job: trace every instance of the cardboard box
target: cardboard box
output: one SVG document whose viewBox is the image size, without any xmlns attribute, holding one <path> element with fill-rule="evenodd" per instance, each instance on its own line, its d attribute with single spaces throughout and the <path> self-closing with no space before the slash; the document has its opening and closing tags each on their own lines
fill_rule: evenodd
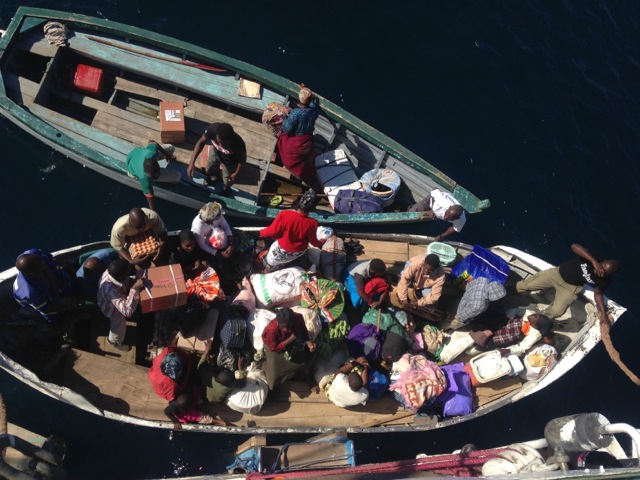
<svg viewBox="0 0 640 480">
<path fill-rule="evenodd" d="M 185 128 L 184 107 L 181 102 L 160 102 L 160 109 L 159 113 L 161 126 L 160 130 L 161 142 L 166 143 L 177 144 L 185 142 Z"/>
<path fill-rule="evenodd" d="M 102 92 L 103 73 L 104 73 L 102 69 L 82 64 L 78 64 L 74 76 L 74 86 L 83 91 L 100 96 Z"/>
<path fill-rule="evenodd" d="M 149 268 L 147 271 L 147 279 L 145 288 L 141 292 L 141 307 L 143 313 L 153 312 L 185 305 L 187 300 L 187 295 L 184 275 L 181 266 L 177 264 L 165 266 Z"/>
</svg>

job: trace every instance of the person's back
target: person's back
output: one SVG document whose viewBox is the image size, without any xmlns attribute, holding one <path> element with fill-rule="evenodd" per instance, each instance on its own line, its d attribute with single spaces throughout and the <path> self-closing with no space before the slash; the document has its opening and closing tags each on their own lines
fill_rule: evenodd
<svg viewBox="0 0 640 480">
<path fill-rule="evenodd" d="M 24 252 L 17 258 L 16 263 L 17 275 L 13 285 L 13 296 L 20 305 L 30 307 L 39 312 L 46 321 L 51 322 L 57 318 L 60 311 L 67 309 L 70 305 L 70 301 L 75 295 L 75 282 L 71 275 L 58 265 L 50 254 L 37 249 L 32 249 Z"/>
</svg>

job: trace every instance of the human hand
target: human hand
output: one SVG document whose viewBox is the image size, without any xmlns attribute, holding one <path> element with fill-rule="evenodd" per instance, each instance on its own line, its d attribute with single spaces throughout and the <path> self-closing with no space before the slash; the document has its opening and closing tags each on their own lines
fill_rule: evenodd
<svg viewBox="0 0 640 480">
<path fill-rule="evenodd" d="M 204 341 L 205 349 L 205 354 L 209 353 L 211 349 L 213 344 L 212 339 L 207 339 Z"/>
<path fill-rule="evenodd" d="M 190 179 L 194 179 L 193 178 L 195 167 L 193 164 L 190 164 L 187 168 L 187 175 Z"/>
<path fill-rule="evenodd" d="M 229 245 L 226 249 L 221 252 L 221 255 L 226 259 L 228 258 L 232 255 L 233 251 L 233 246 L 231 245 Z"/>
<path fill-rule="evenodd" d="M 182 428 L 180 423 L 178 422 L 177 422 L 173 424 L 173 429 L 177 431 L 181 430 Z"/>
<path fill-rule="evenodd" d="M 600 277 L 603 277 L 605 273 L 605 272 L 604 268 L 600 262 L 596 261 L 592 263 L 594 264 L 593 265 L 595 273 Z"/>
<path fill-rule="evenodd" d="M 425 213 L 428 219 L 434 220 L 436 218 L 435 213 L 433 210 L 428 210 L 430 211 L 426 211 Z"/>
<path fill-rule="evenodd" d="M 130 263 L 134 265 L 139 265 L 143 263 L 149 259 L 153 253 L 152 251 L 151 253 L 140 255 L 138 255 L 132 258 Z"/>
<path fill-rule="evenodd" d="M 142 290 L 145 286 L 145 280 L 144 278 L 140 278 L 136 280 L 135 281 L 131 288 L 140 291 L 138 290 Z"/>
<path fill-rule="evenodd" d="M 315 344 L 311 341 L 307 341 L 306 345 L 310 351 L 310 352 L 314 352 L 316 347 L 315 348 Z"/>
</svg>

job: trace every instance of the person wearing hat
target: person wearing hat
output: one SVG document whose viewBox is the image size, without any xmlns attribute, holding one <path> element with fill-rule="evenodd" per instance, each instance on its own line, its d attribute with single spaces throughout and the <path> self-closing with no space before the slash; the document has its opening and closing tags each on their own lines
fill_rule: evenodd
<svg viewBox="0 0 640 480">
<path fill-rule="evenodd" d="M 318 100 L 311 90 L 302 85 L 298 97 L 300 104 L 299 108 L 294 108 L 282 122 L 282 131 L 278 136 L 277 144 L 279 156 L 285 168 L 296 177 L 308 184 L 315 175 L 315 158 L 316 154 L 313 137 L 315 123 L 320 113 L 320 109 Z"/>
<path fill-rule="evenodd" d="M 188 178 L 193 179 L 195 168 L 195 162 L 207 143 L 210 143 L 212 147 L 209 153 L 208 160 L 204 172 L 207 176 L 203 184 L 209 186 L 218 181 L 221 174 L 223 183 L 222 195 L 230 195 L 230 188 L 236 180 L 247 160 L 246 144 L 240 135 L 236 133 L 231 125 L 227 123 L 211 123 L 195 145 L 187 170 Z"/>
<path fill-rule="evenodd" d="M 195 236 L 197 246 L 213 258 L 219 253 L 223 258 L 229 258 L 233 252 L 233 233 L 228 223 L 222 213 L 222 208 L 220 204 L 216 202 L 210 202 L 202 206 L 198 214 L 192 221 L 191 230 Z"/>
<path fill-rule="evenodd" d="M 456 315 L 449 328 L 456 329 L 466 326 L 487 310 L 492 302 L 497 302 L 506 296 L 506 290 L 502 284 L 483 277 L 479 277 L 474 279 L 467 284 L 464 294 L 459 303 Z"/>
<path fill-rule="evenodd" d="M 485 350 L 499 349 L 503 355 L 513 354 L 518 356 L 522 355 L 541 340 L 546 344 L 553 345 L 554 341 L 553 323 L 551 319 L 544 315 L 527 310 L 523 316 L 508 319 L 505 325 L 499 329 L 495 331 L 485 345 Z"/>
<path fill-rule="evenodd" d="M 321 249 L 322 244 L 317 237 L 318 221 L 307 215 L 316 206 L 316 192 L 310 189 L 294 203 L 294 209 L 280 212 L 269 226 L 260 231 L 260 238 L 276 238 L 264 259 L 265 269 L 271 271 L 283 268 L 295 260 L 303 256 L 310 244 Z"/>
<path fill-rule="evenodd" d="M 393 305 L 404 309 L 408 309 L 418 315 L 425 314 L 432 320 L 436 304 L 441 297 L 446 277 L 444 270 L 441 266 L 439 257 L 435 254 L 428 254 L 424 253 L 411 258 L 406 267 L 402 272 L 397 286 L 393 291 L 390 298 Z"/>
<path fill-rule="evenodd" d="M 175 148 L 173 145 L 161 145 L 152 140 L 146 147 L 137 147 L 130 151 L 126 159 L 126 163 L 128 175 L 139 180 L 143 193 L 147 199 L 149 208 L 155 211 L 155 199 L 154 195 L 153 182 L 172 183 L 172 184 L 179 183 L 181 179 L 181 175 L 179 171 L 160 167 L 158 160 L 165 159 L 169 162 L 177 160 L 174 154 Z"/>
</svg>

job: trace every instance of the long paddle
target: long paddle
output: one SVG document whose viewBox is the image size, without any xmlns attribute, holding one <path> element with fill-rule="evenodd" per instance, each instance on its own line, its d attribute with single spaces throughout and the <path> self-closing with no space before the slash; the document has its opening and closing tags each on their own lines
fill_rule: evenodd
<svg viewBox="0 0 640 480">
<path fill-rule="evenodd" d="M 221 72 L 225 72 L 228 70 L 221 68 L 207 65 L 168 57 L 165 56 L 143 51 L 112 42 L 99 38 L 91 36 L 87 36 L 87 39 L 100 43 L 118 48 L 137 54 L 170 62 L 184 65 L 206 70 Z"/>
</svg>

